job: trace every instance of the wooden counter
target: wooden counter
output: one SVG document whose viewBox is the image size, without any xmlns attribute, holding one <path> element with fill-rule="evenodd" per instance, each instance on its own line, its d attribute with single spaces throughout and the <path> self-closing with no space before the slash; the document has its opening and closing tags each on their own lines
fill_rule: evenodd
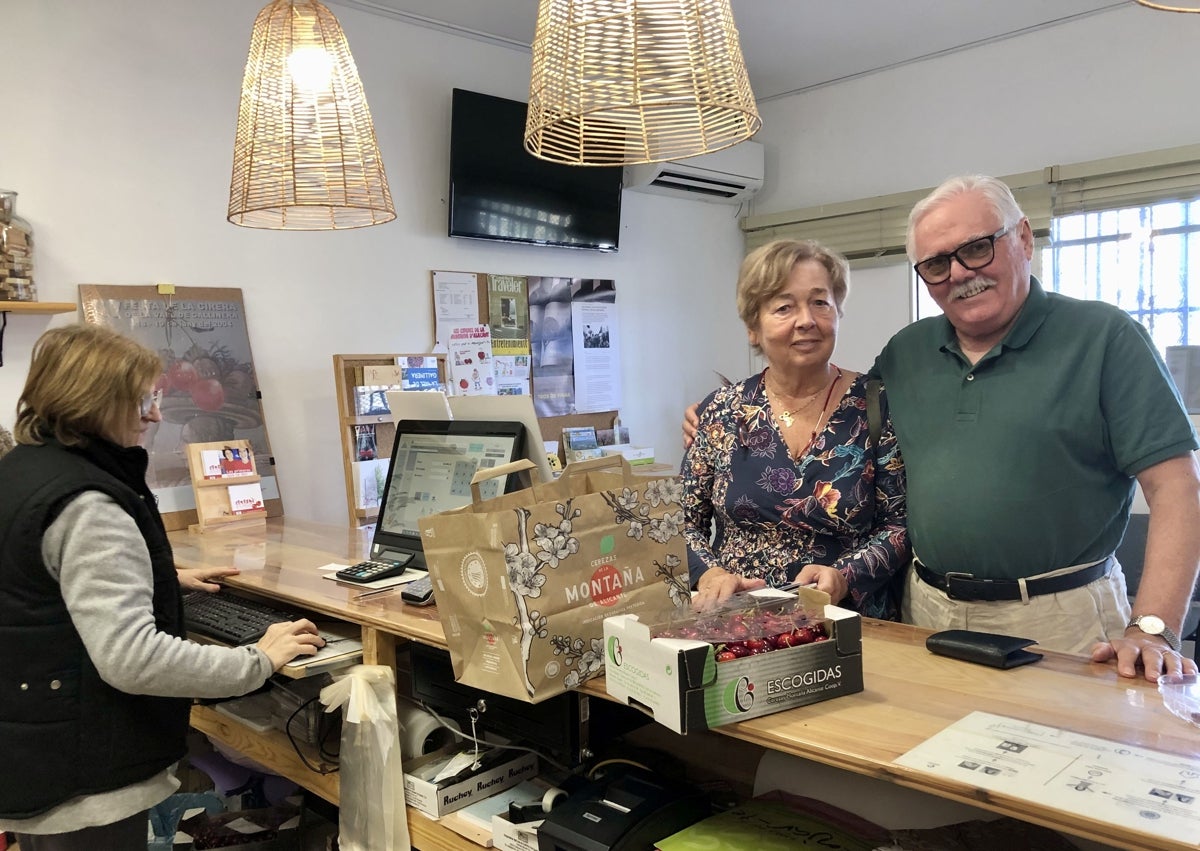
<svg viewBox="0 0 1200 851">
<path fill-rule="evenodd" d="M 893 760 L 971 712 L 982 711 L 1185 757 L 1200 765 L 1200 731 L 1167 712 L 1153 684 L 1118 677 L 1115 666 L 1094 664 L 1081 657 L 1047 652 L 1041 662 L 1006 672 L 931 655 L 923 646 L 927 631 L 899 624 L 863 620 L 864 692 L 721 727 L 718 733 L 758 745 L 1111 845 L 1149 851 L 1200 849 L 1200 843 L 1188 845 L 976 787 L 945 776 L 895 765 Z M 409 639 L 444 647 L 445 641 L 435 609 L 404 606 L 396 592 L 356 601 L 358 592 L 319 577 L 318 566 L 357 559 L 369 541 L 359 532 L 278 518 L 268 521 L 266 532 L 171 533 L 179 567 L 237 564 L 243 571 L 230 585 L 364 626 L 367 662 L 389 663 L 396 640 Z M 410 810 L 415 848 L 476 847 Z M 309 783 L 294 766 L 282 765 L 280 772 L 336 802 L 336 785 L 316 774 Z M 251 748 L 242 731 L 217 732 L 224 742 Z M 193 721 L 208 733 L 216 725 L 205 711 Z M 606 698 L 602 681 L 591 681 L 585 691 Z M 417 842 L 427 827 L 441 832 Z M 266 762 L 267 755 L 248 750 L 258 760 Z"/>
</svg>

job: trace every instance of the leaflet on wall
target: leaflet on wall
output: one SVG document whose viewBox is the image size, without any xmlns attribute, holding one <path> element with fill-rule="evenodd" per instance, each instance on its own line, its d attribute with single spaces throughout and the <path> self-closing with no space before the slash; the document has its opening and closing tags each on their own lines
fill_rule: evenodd
<svg viewBox="0 0 1200 851">
<path fill-rule="evenodd" d="M 490 330 L 487 325 L 477 324 L 452 328 L 449 332 L 447 360 L 453 392 L 457 395 L 495 395 L 497 391 L 493 362 Z"/>
<path fill-rule="evenodd" d="M 450 333 L 453 328 L 478 323 L 480 317 L 476 274 L 472 273 L 433 271 L 433 296 L 435 327 L 435 352 L 444 352 L 448 350 Z"/>
<path fill-rule="evenodd" d="M 572 283 L 572 312 L 575 408 L 578 413 L 614 410 L 621 408 L 622 393 L 619 349 L 619 329 L 615 299 L 615 287 L 612 281 L 581 279 Z"/>
<path fill-rule="evenodd" d="M 493 352 L 496 357 L 522 355 L 528 355 L 530 350 L 529 333 L 529 307 L 527 291 L 527 280 L 526 276 L 496 275 L 488 274 L 487 279 L 487 317 L 492 336 Z"/>
<path fill-rule="evenodd" d="M 498 395 L 530 395 L 530 381 L 529 354 L 522 355 L 494 356 L 494 369 L 496 377 Z"/>
</svg>

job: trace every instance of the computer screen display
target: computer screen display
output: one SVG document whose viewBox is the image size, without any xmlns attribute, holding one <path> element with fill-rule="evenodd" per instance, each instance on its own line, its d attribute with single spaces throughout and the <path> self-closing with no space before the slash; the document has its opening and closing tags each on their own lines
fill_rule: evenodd
<svg viewBox="0 0 1200 851">
<path fill-rule="evenodd" d="M 506 464 L 522 456 L 524 427 L 517 422 L 411 421 L 400 420 L 397 424 L 397 430 L 377 533 L 415 538 L 419 536 L 418 520 L 423 517 L 463 506 L 472 501 L 471 480 L 478 470 Z M 481 483 L 481 496 L 485 499 L 499 495 L 506 490 L 508 476 Z"/>
</svg>

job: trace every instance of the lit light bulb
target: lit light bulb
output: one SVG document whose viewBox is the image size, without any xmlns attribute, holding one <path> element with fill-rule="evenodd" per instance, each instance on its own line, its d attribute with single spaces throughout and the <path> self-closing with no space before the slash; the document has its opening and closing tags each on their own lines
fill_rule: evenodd
<svg viewBox="0 0 1200 851">
<path fill-rule="evenodd" d="M 286 60 L 288 72 L 296 88 L 307 93 L 313 93 L 325 90 L 329 87 L 333 68 L 333 58 L 328 51 L 318 45 L 308 45 L 295 48 Z"/>
</svg>

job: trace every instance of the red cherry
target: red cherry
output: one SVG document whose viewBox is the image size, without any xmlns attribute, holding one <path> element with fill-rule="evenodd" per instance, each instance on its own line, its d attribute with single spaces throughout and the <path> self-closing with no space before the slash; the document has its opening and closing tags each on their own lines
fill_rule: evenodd
<svg viewBox="0 0 1200 851">
<path fill-rule="evenodd" d="M 468 380 L 464 378 L 460 380 L 459 384 L 462 389 L 467 389 L 469 385 Z"/>
<path fill-rule="evenodd" d="M 749 638 L 744 643 L 747 648 L 752 652 L 760 651 L 765 648 L 766 648 L 767 644 L 765 640 L 761 638 Z"/>
<path fill-rule="evenodd" d="M 716 662 L 723 662 L 732 661 L 739 658 L 737 654 L 729 650 L 725 650 L 716 654 Z"/>
</svg>

